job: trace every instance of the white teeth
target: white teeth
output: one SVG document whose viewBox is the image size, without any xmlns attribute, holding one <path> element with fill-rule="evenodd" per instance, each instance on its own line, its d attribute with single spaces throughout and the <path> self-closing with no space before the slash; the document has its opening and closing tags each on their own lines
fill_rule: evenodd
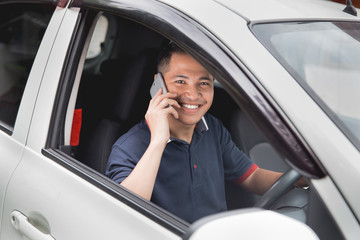
<svg viewBox="0 0 360 240">
<path fill-rule="evenodd" d="M 196 109 L 200 106 L 199 105 L 195 105 L 183 104 L 182 106 L 189 109 Z"/>
</svg>

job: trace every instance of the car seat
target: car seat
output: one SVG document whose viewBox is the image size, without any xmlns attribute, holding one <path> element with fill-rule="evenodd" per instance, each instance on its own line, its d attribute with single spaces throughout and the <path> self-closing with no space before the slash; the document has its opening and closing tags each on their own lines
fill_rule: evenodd
<svg viewBox="0 0 360 240">
<path fill-rule="evenodd" d="M 110 154 L 112 146 L 116 140 L 132 126 L 141 120 L 144 116 L 150 99 L 149 90 L 152 83 L 153 77 L 156 72 L 157 56 L 157 51 L 154 49 L 145 49 L 137 56 L 132 60 L 124 74 L 122 79 L 118 79 L 119 83 L 117 87 L 117 91 L 112 108 L 112 112 L 100 119 L 88 137 L 84 147 L 82 149 L 80 158 L 83 163 L 104 175 L 108 158 Z M 116 69 L 120 68 L 115 63 L 119 60 L 111 60 L 105 63 L 107 66 L 102 66 L 103 69 L 112 72 L 112 77 L 116 77 Z M 115 69 L 111 70 L 108 65 L 112 65 Z"/>
</svg>

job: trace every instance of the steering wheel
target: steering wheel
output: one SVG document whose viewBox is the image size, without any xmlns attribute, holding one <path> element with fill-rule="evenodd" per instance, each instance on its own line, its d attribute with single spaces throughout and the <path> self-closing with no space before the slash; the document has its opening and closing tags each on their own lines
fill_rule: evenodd
<svg viewBox="0 0 360 240">
<path fill-rule="evenodd" d="M 291 189 L 296 182 L 302 177 L 300 173 L 299 173 L 293 169 L 290 169 L 282 175 L 266 192 L 255 205 L 254 207 L 257 207 L 266 209 L 270 209 L 271 206 L 286 192 Z"/>
</svg>

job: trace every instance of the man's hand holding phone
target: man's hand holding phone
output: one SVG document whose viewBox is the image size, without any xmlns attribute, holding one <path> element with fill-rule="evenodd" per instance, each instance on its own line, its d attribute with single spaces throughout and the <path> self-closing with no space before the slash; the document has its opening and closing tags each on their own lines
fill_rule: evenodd
<svg viewBox="0 0 360 240">
<path fill-rule="evenodd" d="M 177 119 L 179 116 L 175 108 L 180 108 L 180 106 L 176 100 L 177 94 L 167 92 L 163 94 L 163 90 L 161 85 L 166 88 L 165 84 L 154 84 L 159 82 L 154 82 L 153 86 L 150 92 L 152 93 L 152 98 L 145 116 L 146 121 L 151 133 L 151 140 L 147 149 L 131 173 L 121 184 L 123 186 L 144 198 L 150 201 L 155 181 L 161 160 L 162 155 L 170 136 L 169 122 L 168 118 L 172 116 Z"/>
<path fill-rule="evenodd" d="M 176 100 L 173 99 L 177 97 L 177 93 L 171 93 L 167 92 L 163 94 L 163 88 L 159 88 L 156 93 L 151 100 L 147 111 L 145 117 L 151 133 L 151 142 L 157 143 L 166 144 L 170 137 L 170 134 L 168 117 L 172 115 L 176 120 L 179 117 L 176 108 L 180 108 L 180 106 Z"/>
</svg>

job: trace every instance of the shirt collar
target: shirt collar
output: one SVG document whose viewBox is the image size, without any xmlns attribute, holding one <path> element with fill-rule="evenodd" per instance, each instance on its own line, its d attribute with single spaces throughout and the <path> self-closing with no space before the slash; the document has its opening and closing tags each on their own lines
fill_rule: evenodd
<svg viewBox="0 0 360 240">
<path fill-rule="evenodd" d="M 203 116 L 200 121 L 196 124 L 195 129 L 198 133 L 203 133 L 209 130 L 205 117 Z M 170 138 L 167 143 L 169 143 L 175 140 L 176 140 L 176 138 L 170 137 Z"/>
<path fill-rule="evenodd" d="M 200 121 L 196 124 L 196 129 L 202 133 L 208 131 L 209 129 L 206 121 L 204 116 L 203 116 Z"/>
</svg>

